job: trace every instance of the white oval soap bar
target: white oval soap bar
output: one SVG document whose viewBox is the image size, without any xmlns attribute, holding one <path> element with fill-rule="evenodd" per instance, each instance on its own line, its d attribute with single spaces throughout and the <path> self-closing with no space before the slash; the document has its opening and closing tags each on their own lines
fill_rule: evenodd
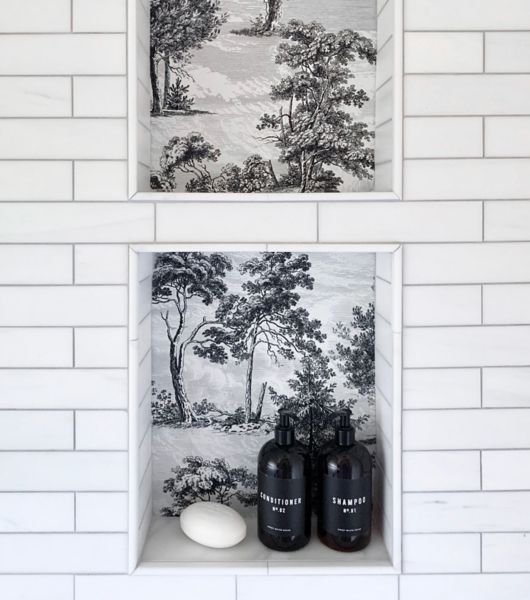
<svg viewBox="0 0 530 600">
<path fill-rule="evenodd" d="M 183 510 L 180 516 L 180 526 L 185 535 L 194 541 L 205 546 L 213 548 L 228 548 L 239 544 L 246 536 L 247 529 L 245 521 L 237 512 L 229 507 L 219 503 L 207 502 L 197 502 Z"/>
</svg>

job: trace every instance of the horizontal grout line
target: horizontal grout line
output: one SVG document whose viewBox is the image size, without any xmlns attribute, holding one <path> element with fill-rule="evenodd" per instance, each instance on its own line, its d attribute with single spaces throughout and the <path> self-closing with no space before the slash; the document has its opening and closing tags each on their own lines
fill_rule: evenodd
<svg viewBox="0 0 530 600">
<path fill-rule="evenodd" d="M 437 370 L 460 369 L 478 369 L 482 368 L 486 370 L 488 369 L 509 368 L 530 368 L 530 364 L 528 365 L 511 365 L 490 365 L 479 367 L 471 365 L 465 366 L 447 366 L 425 367 L 403 367 L 403 371 L 426 370 Z"/>
<path fill-rule="evenodd" d="M 419 449 L 415 450 L 403 449 L 402 453 L 419 453 L 462 452 L 509 452 L 530 451 L 530 448 L 515 448 L 462 448 L 440 449 Z M 482 492 L 486 491 L 493 492 L 500 492 L 523 491 L 523 492 L 530 491 L 530 488 L 527 489 L 515 490 L 473 490 L 476 492 Z M 463 492 L 469 490 L 460 490 Z"/>
<path fill-rule="evenodd" d="M 455 160 L 459 161 L 480 160 L 481 162 L 485 162 L 493 160 L 497 161 L 502 160 L 507 160 L 511 161 L 520 159 L 526 161 L 530 162 L 530 156 L 484 156 L 480 155 L 480 156 L 445 157 L 405 157 L 404 160 L 407 161 L 414 161 L 418 162 L 423 161 L 444 161 L 448 160 L 455 161 Z"/>
<path fill-rule="evenodd" d="M 530 323 L 487 323 L 456 325 L 413 325 L 403 325 L 403 331 L 410 329 L 410 330 L 425 329 L 481 329 L 498 328 L 500 327 L 505 328 L 526 327 L 530 326 Z"/>
<path fill-rule="evenodd" d="M 403 284 L 403 288 L 440 287 L 473 287 L 477 288 L 482 286 L 484 287 L 501 286 L 526 285 L 530 285 L 530 278 L 528 281 L 512 282 L 473 282 L 467 283 L 463 282 L 451 283 L 423 283 Z"/>
<path fill-rule="evenodd" d="M 530 116 L 530 112 L 525 112 L 523 113 L 490 113 L 486 114 L 482 113 L 462 113 L 450 114 L 438 113 L 420 114 L 408 113 L 403 115 L 403 120 L 405 121 L 410 118 L 465 118 L 463 117 L 474 118 L 483 117 L 487 119 L 489 118 L 512 117 L 526 117 Z"/>
<path fill-rule="evenodd" d="M 530 28 L 520 29 L 495 29 L 483 28 L 481 29 L 405 29 L 403 33 L 471 33 L 475 33 L 479 34 L 486 33 L 528 33 Z"/>
<path fill-rule="evenodd" d="M 459 411 L 471 411 L 475 412 L 492 411 L 515 411 L 519 410 L 530 411 L 530 404 L 528 407 L 522 406 L 505 407 L 489 406 L 460 407 L 418 408 L 402 408 L 403 412 L 436 412 Z"/>
<path fill-rule="evenodd" d="M 118 453 L 127 454 L 129 449 L 116 450 L 118 449 L 107 449 L 103 448 L 86 450 L 88 449 L 78 449 L 72 448 L 70 449 L 0 449 L 0 454 L 26 454 L 30 453 L 45 454 L 56 454 L 60 453 L 71 454 L 105 454 L 110 453 L 114 454 Z M 76 412 L 74 411 L 66 411 L 69 412 Z"/>
<path fill-rule="evenodd" d="M 67 289 L 75 288 L 104 287 L 108 287 L 112 288 L 119 287 L 127 288 L 129 284 L 125 283 L 86 283 L 56 284 L 52 283 L 34 284 L 17 284 L 19 283 L 8 284 L 0 283 L 0 287 L 13 288 L 17 287 L 24 288 L 69 288 Z M 45 246 L 52 246 L 56 244 L 50 243 L 52 244 L 41 244 Z"/>
<path fill-rule="evenodd" d="M 0 35 L 5 36 L 52 36 L 59 35 L 74 36 L 87 35 L 91 36 L 98 35 L 96 36 L 105 35 L 118 35 L 126 37 L 127 31 L 78 31 L 74 30 L 62 31 L 27 31 L 29 32 L 21 31 L 0 31 Z"/>
<path fill-rule="evenodd" d="M 128 490 L 0 490 L 0 495 L 5 494 L 73 494 L 126 494 Z"/>
<path fill-rule="evenodd" d="M 79 408 L 75 407 L 57 408 L 47 408 L 43 407 L 27 408 L 19 408 L 15 407 L 11 408 L 5 407 L 0 407 L 0 412 L 44 412 L 46 413 L 55 412 L 116 412 L 129 413 L 129 408 Z"/>
<path fill-rule="evenodd" d="M 530 76 L 530 71 L 480 71 L 474 71 L 472 72 L 405 72 L 404 77 L 412 76 L 431 77 L 445 76 L 466 77 L 482 77 L 491 75 L 498 76 Z"/>
</svg>

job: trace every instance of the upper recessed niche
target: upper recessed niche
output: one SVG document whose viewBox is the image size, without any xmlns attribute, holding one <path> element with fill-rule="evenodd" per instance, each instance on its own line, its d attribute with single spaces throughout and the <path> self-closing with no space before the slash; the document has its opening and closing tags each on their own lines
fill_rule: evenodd
<svg viewBox="0 0 530 600">
<path fill-rule="evenodd" d="M 393 0 L 378 9 L 376 0 L 328 0 L 324 11 L 320 0 L 265 0 L 248 3 L 237 0 L 196 0 L 184 3 L 173 0 L 136 0 L 137 37 L 134 41 L 138 78 L 132 106 L 133 119 L 131 142 L 137 158 L 131 170 L 131 191 L 155 193 L 160 197 L 198 199 L 204 196 L 271 195 L 292 199 L 310 196 L 322 198 L 367 198 L 375 191 L 399 194 L 399 146 L 395 129 L 399 108 L 395 91 L 399 61 L 395 60 L 396 21 Z"/>
</svg>

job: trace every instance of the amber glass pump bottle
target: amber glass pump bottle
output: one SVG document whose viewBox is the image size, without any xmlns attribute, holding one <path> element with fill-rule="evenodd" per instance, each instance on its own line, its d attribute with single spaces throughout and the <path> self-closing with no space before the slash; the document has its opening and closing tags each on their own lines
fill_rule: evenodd
<svg viewBox="0 0 530 600">
<path fill-rule="evenodd" d="M 346 409 L 337 413 L 338 421 L 336 425 L 335 439 L 323 447 L 318 458 L 319 505 L 318 514 L 318 534 L 321 541 L 327 546 L 337 551 L 350 552 L 361 550 L 369 544 L 371 536 L 372 496 L 372 461 L 371 456 L 365 446 L 355 440 L 355 431 L 351 423 L 351 411 Z"/>
<path fill-rule="evenodd" d="M 310 474 L 311 466 L 307 448 L 295 439 L 294 427 L 292 423 L 294 416 L 281 408 L 278 426 L 276 426 L 274 439 L 267 442 L 260 451 L 258 461 L 258 533 L 260 541 L 269 548 L 280 551 L 292 551 L 302 548 L 309 542 L 311 523 Z"/>
</svg>

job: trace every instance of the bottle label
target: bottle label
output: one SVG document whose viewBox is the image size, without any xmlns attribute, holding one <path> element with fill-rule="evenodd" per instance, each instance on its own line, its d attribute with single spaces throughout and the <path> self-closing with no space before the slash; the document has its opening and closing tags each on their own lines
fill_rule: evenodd
<svg viewBox="0 0 530 600">
<path fill-rule="evenodd" d="M 324 476 L 322 490 L 322 524 L 325 531 L 335 536 L 360 534 L 370 528 L 372 503 L 372 486 L 371 477 L 365 477 L 355 480 L 347 480 L 328 476 Z"/>
<path fill-rule="evenodd" d="M 259 472 L 258 477 L 258 515 L 260 526 L 265 533 L 282 536 L 296 536 L 305 534 L 306 492 L 306 479 L 285 479 L 270 477 Z"/>
</svg>

